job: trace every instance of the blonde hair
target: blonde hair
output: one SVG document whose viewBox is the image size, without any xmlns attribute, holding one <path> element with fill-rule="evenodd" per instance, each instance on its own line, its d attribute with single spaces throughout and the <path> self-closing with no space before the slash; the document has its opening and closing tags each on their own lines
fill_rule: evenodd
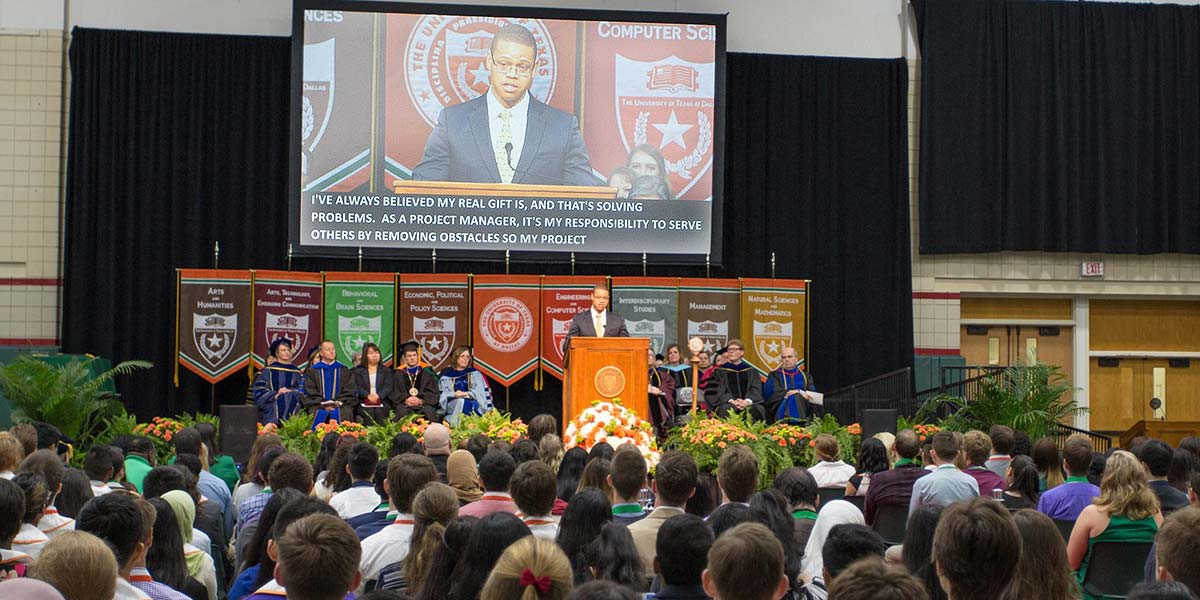
<svg viewBox="0 0 1200 600">
<path fill-rule="evenodd" d="M 23 447 L 20 441 L 17 437 L 6 431 L 0 431 L 0 471 L 8 470 L 15 471 L 24 457 L 24 452 Z"/>
<path fill-rule="evenodd" d="M 814 445 L 816 454 L 818 460 L 823 461 L 836 462 L 840 457 L 840 448 L 837 439 L 833 436 L 829 434 L 820 434 L 815 439 Z"/>
<path fill-rule="evenodd" d="M 569 560 L 556 543 L 531 536 L 526 536 L 509 546 L 499 558 L 480 594 L 480 600 L 563 600 L 571 593 L 573 586 L 573 575 Z M 536 578 L 548 578 L 550 582 L 548 590 L 542 593 L 536 584 L 521 585 L 522 575 L 527 569 Z"/>
<path fill-rule="evenodd" d="M 446 525 L 458 515 L 459 501 L 453 488 L 439 482 L 431 482 L 423 486 L 413 499 L 412 508 L 415 526 L 412 533 L 409 553 L 404 561 L 403 573 L 410 590 L 419 589 L 428 573 L 432 561 L 441 541 Z"/>
<path fill-rule="evenodd" d="M 116 580 L 118 576 L 118 568 L 113 550 L 102 540 L 87 532 L 71 530 L 58 534 L 44 546 L 31 568 L 29 576 L 46 582 L 70 600 L 111 600 L 116 592 Z"/>
<path fill-rule="evenodd" d="M 1098 508 L 1110 515 L 1122 515 L 1131 520 L 1142 519 L 1160 513 L 1160 506 L 1157 497 L 1146 482 L 1145 474 L 1138 459 L 1128 451 L 1118 450 L 1108 458 L 1100 485 L 1100 496 L 1093 501 Z"/>
<path fill-rule="evenodd" d="M 564 447 L 561 439 L 555 434 L 546 433 L 538 442 L 539 459 L 549 467 L 557 475 L 564 453 Z"/>
<path fill-rule="evenodd" d="M 890 465 L 896 462 L 899 458 L 895 450 L 896 435 L 886 431 L 877 433 L 873 437 L 883 443 L 887 452 L 888 464 Z"/>
</svg>

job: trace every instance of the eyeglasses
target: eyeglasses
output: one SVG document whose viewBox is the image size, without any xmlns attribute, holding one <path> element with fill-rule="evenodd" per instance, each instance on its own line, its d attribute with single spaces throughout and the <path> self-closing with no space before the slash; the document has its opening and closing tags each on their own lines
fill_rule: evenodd
<svg viewBox="0 0 1200 600">
<path fill-rule="evenodd" d="M 519 62 L 521 63 L 515 63 L 507 61 L 498 61 L 493 58 L 492 63 L 499 72 L 506 74 L 514 70 L 519 76 L 526 76 L 530 75 L 534 67 L 531 63 Z"/>
<path fill-rule="evenodd" d="M 740 351 L 744 350 L 740 347 L 736 346 L 729 346 L 728 348 L 727 346 L 727 351 Z"/>
</svg>

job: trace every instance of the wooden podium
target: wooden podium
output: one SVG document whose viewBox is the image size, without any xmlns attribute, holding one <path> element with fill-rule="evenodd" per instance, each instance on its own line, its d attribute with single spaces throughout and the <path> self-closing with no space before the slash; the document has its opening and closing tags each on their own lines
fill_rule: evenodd
<svg viewBox="0 0 1200 600">
<path fill-rule="evenodd" d="M 1175 421 L 1141 420 L 1120 436 L 1119 440 L 1121 449 L 1129 450 L 1133 439 L 1139 436 L 1145 436 L 1165 442 L 1173 447 L 1177 447 L 1180 441 L 1185 437 L 1198 435 L 1200 431 L 1200 422 L 1192 421 Z"/>
<path fill-rule="evenodd" d="M 642 418 L 650 422 L 647 387 L 649 374 L 648 358 L 649 338 L 613 337 L 600 338 L 574 336 L 569 341 L 564 393 L 563 422 L 572 419 L 595 401 L 619 398 L 623 406 L 637 413 Z"/>
<path fill-rule="evenodd" d="M 493 196 L 498 197 L 611 200 L 616 198 L 616 189 L 611 187 L 596 186 L 545 185 L 523 184 L 444 182 L 407 180 L 397 179 L 394 183 L 393 192 L 400 195 L 443 195 L 452 196 L 457 195 L 479 197 Z"/>
</svg>

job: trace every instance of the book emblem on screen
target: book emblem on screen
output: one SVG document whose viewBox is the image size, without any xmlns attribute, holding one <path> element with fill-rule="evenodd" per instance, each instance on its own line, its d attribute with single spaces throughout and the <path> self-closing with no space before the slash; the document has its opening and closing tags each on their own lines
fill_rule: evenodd
<svg viewBox="0 0 1200 600">
<path fill-rule="evenodd" d="M 341 343 L 341 349 L 343 354 L 348 357 L 362 350 L 363 345 L 368 342 L 379 344 L 382 332 L 382 316 L 369 317 L 359 316 L 349 317 L 338 315 L 338 338 Z"/>
<path fill-rule="evenodd" d="M 500 352 L 512 352 L 524 347 L 532 336 L 534 327 L 533 315 L 526 305 L 515 298 L 505 296 L 494 299 L 484 306 L 479 318 L 479 332 L 488 346 Z"/>
<path fill-rule="evenodd" d="M 193 340 L 202 358 L 212 367 L 218 367 L 229 356 L 234 346 L 237 335 L 237 314 L 226 315 L 214 314 L 201 314 L 193 313 Z"/>
<path fill-rule="evenodd" d="M 408 94 L 418 112 L 430 127 L 434 126 L 443 108 L 473 99 L 487 92 L 490 83 L 486 62 L 494 33 L 505 25 L 518 24 L 532 31 L 537 44 L 537 60 L 529 93 L 539 100 L 549 104 L 556 88 L 558 53 L 546 24 L 541 19 L 466 16 L 427 15 L 419 18 L 413 27 L 406 43 L 403 61 Z"/>
<path fill-rule="evenodd" d="M 266 342 L 268 346 L 277 339 L 284 338 L 290 341 L 292 348 L 296 349 L 297 354 L 307 347 L 307 341 L 309 329 L 309 315 L 298 315 L 287 314 L 277 315 L 267 311 L 264 325 Z"/>
<path fill-rule="evenodd" d="M 715 62 L 692 62 L 673 55 L 650 61 L 638 60 L 615 54 L 615 118 L 627 153 L 639 145 L 649 145 L 661 153 L 675 197 L 680 197 L 692 188 L 712 167 L 714 151 L 714 120 L 715 100 L 713 96 L 715 72 Z"/>
<path fill-rule="evenodd" d="M 687 325 L 687 337 L 699 337 L 704 343 L 704 349 L 710 353 L 719 348 L 724 346 L 728 338 L 728 321 L 715 322 L 709 320 L 698 322 L 689 319 Z"/>
<path fill-rule="evenodd" d="M 665 343 L 665 320 L 627 320 L 626 322 L 628 331 L 631 337 L 645 337 L 650 339 L 650 346 L 655 354 L 661 353 Z"/>
<path fill-rule="evenodd" d="M 752 343 L 760 358 L 764 369 L 768 371 L 774 370 L 779 367 L 782 349 L 792 344 L 793 323 L 781 323 L 772 321 L 764 322 L 753 320 L 753 338 Z"/>
<path fill-rule="evenodd" d="M 413 336 L 422 347 L 427 361 L 434 366 L 440 365 L 455 345 L 456 338 L 455 317 L 443 318 L 426 318 L 413 317 Z"/>
<path fill-rule="evenodd" d="M 304 45 L 303 53 L 303 88 L 301 116 L 302 172 L 307 175 L 308 156 L 314 151 L 324 135 L 333 110 L 335 83 L 335 51 L 336 39 L 332 38 L 322 42 Z"/>
</svg>

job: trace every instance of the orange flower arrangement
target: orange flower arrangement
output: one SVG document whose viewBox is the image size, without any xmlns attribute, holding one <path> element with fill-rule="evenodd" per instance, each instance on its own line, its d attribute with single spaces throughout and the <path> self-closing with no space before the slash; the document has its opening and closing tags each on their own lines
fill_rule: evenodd
<svg viewBox="0 0 1200 600">
<path fill-rule="evenodd" d="M 615 448 L 626 443 L 633 443 L 644 455 L 651 469 L 656 466 L 660 456 L 652 427 L 649 423 L 621 404 L 619 398 L 611 401 L 596 401 L 567 424 L 564 434 L 564 446 L 568 449 L 577 446 L 589 451 L 595 444 L 606 442 Z"/>
<path fill-rule="evenodd" d="M 171 442 L 175 434 L 184 428 L 184 424 L 178 420 L 162 417 L 154 417 L 151 422 L 138 424 L 133 429 L 134 434 L 149 437 L 154 443 L 159 462 L 164 464 L 173 454 L 173 449 Z"/>
<path fill-rule="evenodd" d="M 330 433 L 336 433 L 339 435 L 348 435 L 358 439 L 366 438 L 368 432 L 365 426 L 359 423 L 351 421 L 347 421 L 341 422 L 334 420 L 322 424 L 318 424 L 314 430 L 308 430 L 303 432 L 303 436 L 317 435 L 317 439 L 322 439 Z"/>
<path fill-rule="evenodd" d="M 853 423 L 846 427 L 847 433 L 851 435 L 861 435 L 862 429 L 860 423 Z"/>
<path fill-rule="evenodd" d="M 918 434 L 920 441 L 925 441 L 928 437 L 932 436 L 941 431 L 941 428 L 935 425 L 917 424 L 913 426 L 913 430 Z"/>
</svg>

